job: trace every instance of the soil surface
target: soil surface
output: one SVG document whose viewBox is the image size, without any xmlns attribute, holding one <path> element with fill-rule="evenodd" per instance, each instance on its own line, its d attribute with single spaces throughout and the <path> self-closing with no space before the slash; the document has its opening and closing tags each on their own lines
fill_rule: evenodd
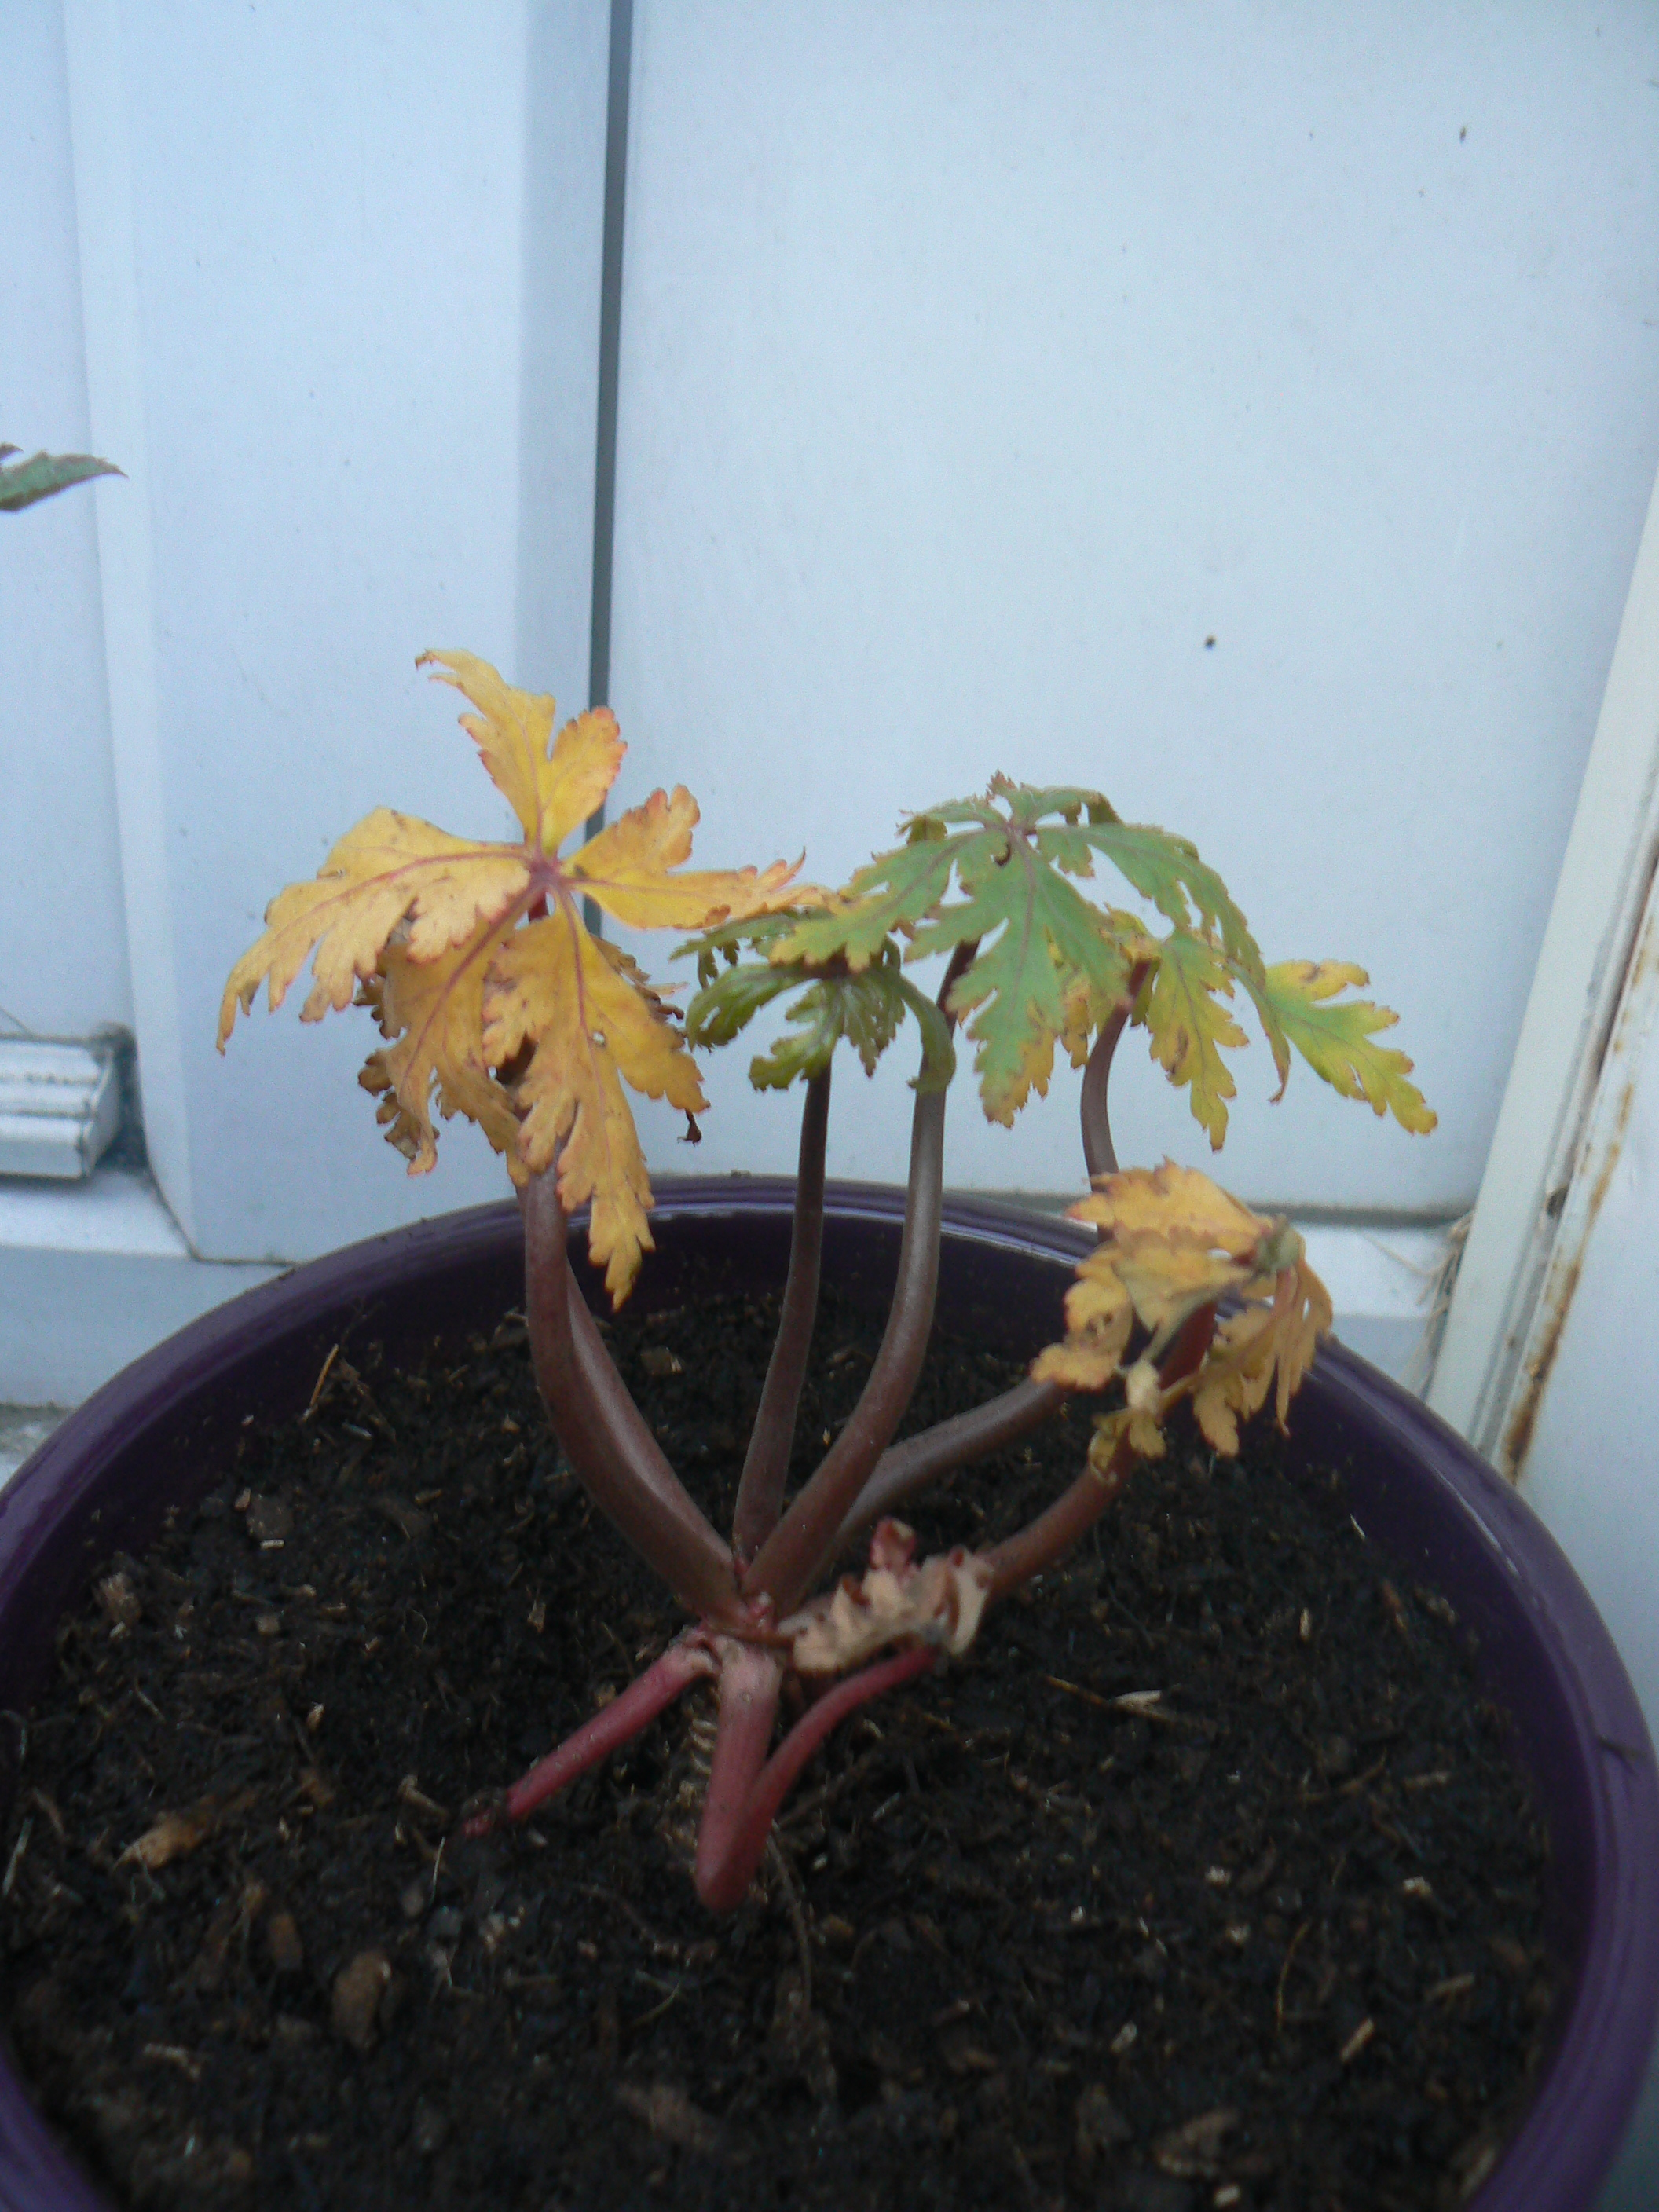
<svg viewBox="0 0 1659 2212">
<path fill-rule="evenodd" d="M 138 2207 L 416 2208 L 1100 2206 L 1118 2212 L 1384 2212 L 1456 2204 L 1488 2170 L 1547 2038 L 1553 1984 L 1543 1942 L 1541 1832 L 1449 1606 L 1390 1571 L 1349 1518 L 1340 1477 L 1291 1479 L 1261 1433 L 1239 1467 L 1178 1438 L 1068 1566 L 995 1613 L 969 1657 L 844 1725 L 802 1778 L 758 1887 L 728 1920 L 700 1911 L 687 1874 L 706 1716 L 684 1705 L 516 1832 L 466 1843 L 455 1815 L 471 1794 L 507 1781 L 623 1686 L 677 1632 L 676 1611 L 589 1506 L 548 1436 L 515 1318 L 490 1341 L 398 1375 L 362 1346 L 336 1356 L 305 1419 L 246 1437 L 236 1473 L 143 1559 L 104 1561 L 94 1597 L 59 1632 L 59 1677 L 33 1716 L 4 1846 L 0 1954 L 10 2037 L 44 2106 L 112 2197 Z M 765 1302 L 735 1301 L 615 1323 L 612 1346 L 671 1456 L 724 1522 L 769 1347 Z M 1080 1406 L 1033 1442 L 963 1475 L 915 1521 L 928 1547 L 1016 1526 L 1074 1474 L 1089 1420 Z M 826 1295 L 800 1428 L 805 1463 L 849 1411 L 875 1346 L 872 1324 Z M 937 1340 L 912 1417 L 919 1426 L 1006 1386 L 1005 1362 Z"/>
</svg>

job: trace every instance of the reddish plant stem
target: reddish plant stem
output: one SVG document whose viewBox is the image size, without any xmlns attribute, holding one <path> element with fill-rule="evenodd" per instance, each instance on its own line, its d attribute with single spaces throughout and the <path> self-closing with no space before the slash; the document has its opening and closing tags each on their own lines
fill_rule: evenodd
<svg viewBox="0 0 1659 2212">
<path fill-rule="evenodd" d="M 817 1312 L 823 1237 L 825 1152 L 831 1072 L 828 1065 L 808 1080 L 803 1109 L 789 1268 L 776 1337 L 741 1475 L 733 1520 L 732 1547 L 740 1569 L 747 1566 L 777 1524 L 784 1494 L 799 1400 Z"/>
<path fill-rule="evenodd" d="M 770 1824 L 769 1814 L 761 1820 L 752 1854 L 749 1848 L 757 1817 L 752 1810 L 757 1783 L 765 1766 L 783 1674 L 783 1656 L 774 1650 L 731 1639 L 721 1639 L 718 1729 L 698 1837 L 694 1879 L 699 1898 L 710 1911 L 732 1911 L 742 1900 L 764 1847 Z"/>
<path fill-rule="evenodd" d="M 787 1793 L 811 1755 L 837 1724 L 860 1705 L 930 1668 L 938 1655 L 926 1645 L 909 1648 L 836 1683 L 812 1705 L 763 1766 L 757 1759 L 735 1813 L 722 1812 L 718 1846 L 708 1837 L 714 1801 L 713 1778 L 698 1852 L 697 1888 L 702 1902 L 714 1911 L 731 1910 L 742 1901 L 765 1850 L 772 1824 Z"/>
<path fill-rule="evenodd" d="M 697 1680 L 711 1678 L 719 1668 L 714 1654 L 694 1632 L 676 1643 L 608 1705 L 530 1769 L 508 1790 L 500 1816 L 520 1820 L 635 1736 Z M 471 1836 L 488 1832 L 498 1818 L 493 1808 L 466 1822 L 465 1832 Z"/>
<path fill-rule="evenodd" d="M 869 1477 L 909 1404 L 931 1331 L 938 1276 L 945 1092 L 918 1093 L 914 1110 L 908 1188 L 895 1291 L 883 1340 L 861 1397 L 823 1460 L 752 1561 L 740 1585 L 746 1597 L 770 1596 L 780 1616 L 790 1610 L 810 1587 L 834 1550 L 842 1521 Z M 951 1020 L 946 1001 L 951 987 L 975 955 L 975 943 L 957 946 L 940 988 L 939 1003 Z"/>
<path fill-rule="evenodd" d="M 1118 1172 L 1118 1164 L 1111 1137 L 1108 1111 L 1108 1091 L 1110 1071 L 1116 1047 L 1145 981 L 1151 963 L 1142 960 L 1131 965 L 1123 998 L 1103 1024 L 1085 1066 L 1080 1099 L 1081 1133 L 1086 1165 L 1091 1180 Z"/>
<path fill-rule="evenodd" d="M 1021 1438 L 1051 1417 L 1069 1395 L 1057 1385 L 1024 1381 L 979 1407 L 943 1421 L 885 1451 L 840 1527 L 836 1542 L 839 1549 L 877 1520 L 943 1475 Z"/>
<path fill-rule="evenodd" d="M 1065 1555 L 1113 1503 L 1137 1459 L 1126 1433 L 1120 1440 L 1104 1472 L 1097 1472 L 1091 1465 L 1048 1509 L 1012 1537 L 994 1547 L 986 1554 L 993 1569 L 990 1599 L 1000 1598 Z M 1191 1315 L 1176 1335 L 1159 1368 L 1159 1381 L 1164 1389 L 1192 1371 L 1202 1360 L 1214 1332 L 1215 1308 L 1212 1304 Z"/>
<path fill-rule="evenodd" d="M 737 1627 L 744 1623 L 728 1550 L 684 1492 L 611 1368 L 595 1330 L 579 1335 L 572 1306 L 583 1306 L 567 1264 L 567 1220 L 558 1194 L 554 1167 L 529 1181 L 521 1195 L 526 1231 L 526 1315 L 537 1382 L 556 1435 L 573 1468 L 592 1500 L 690 1611 L 720 1626 Z"/>
</svg>

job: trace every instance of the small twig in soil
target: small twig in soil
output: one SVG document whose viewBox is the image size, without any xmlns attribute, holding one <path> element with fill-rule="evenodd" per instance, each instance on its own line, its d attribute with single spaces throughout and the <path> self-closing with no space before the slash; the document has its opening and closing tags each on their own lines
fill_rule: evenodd
<svg viewBox="0 0 1659 2212">
<path fill-rule="evenodd" d="M 1121 1700 L 1108 1698 L 1055 1676 L 1045 1674 L 1042 1679 L 1051 1686 L 1097 1706 L 1108 1709 L 1121 1708 Z"/>
<path fill-rule="evenodd" d="M 1278 1980 L 1275 2000 L 1276 2033 L 1282 2034 L 1285 2025 L 1285 1996 L 1289 1972 L 1297 1948 L 1312 1927 L 1312 1921 L 1302 1923 L 1294 1933 L 1286 1949 Z"/>
<path fill-rule="evenodd" d="M 20 1864 L 27 1850 L 32 1832 L 33 1823 L 32 1817 L 26 1817 L 21 1825 L 17 1841 L 10 1856 L 3 1880 L 0 1884 L 0 1897 L 9 1897 Z"/>
<path fill-rule="evenodd" d="M 325 1358 L 302 1419 L 309 1419 L 314 1416 L 330 1374 L 338 1356 L 341 1347 L 339 1343 L 336 1341 Z"/>
</svg>

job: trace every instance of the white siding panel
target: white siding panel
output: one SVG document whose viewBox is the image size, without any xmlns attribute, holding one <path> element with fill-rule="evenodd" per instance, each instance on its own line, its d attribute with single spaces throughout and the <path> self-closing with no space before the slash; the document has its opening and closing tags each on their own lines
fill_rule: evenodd
<svg viewBox="0 0 1659 2212">
<path fill-rule="evenodd" d="M 95 522 L 96 489 L 80 489 L 0 520 L 0 1032 L 15 1024 L 46 1035 L 75 1036 L 132 1018 L 106 690 Z M 0 438 L 32 450 L 84 451 L 89 442 L 62 0 L 9 0 L 0 13 L 0 82 L 8 87 L 8 122 L 0 141 Z"/>
<path fill-rule="evenodd" d="M 222 980 L 281 883 L 313 872 L 336 836 L 378 802 L 494 836 L 507 819 L 454 721 L 455 695 L 433 692 L 412 666 L 422 647 L 465 646 L 585 705 L 607 17 L 602 3 L 300 6 L 275 11 L 70 0 L 89 148 L 80 219 L 94 247 L 88 304 L 93 386 L 140 417 L 149 462 L 136 489 L 143 527 L 106 550 L 106 618 L 124 640 L 116 732 L 137 794 L 125 854 L 129 896 L 161 973 L 138 1037 L 147 1098 L 164 1099 L 166 1129 L 150 1126 L 153 1161 L 168 1200 L 199 1252 L 216 1259 L 299 1258 L 400 1220 L 501 1192 L 501 1172 L 470 1131 L 447 1142 L 447 1172 L 413 1184 L 380 1140 L 353 1073 L 374 1036 L 362 1016 L 307 1034 L 258 1016 L 219 1061 L 212 1039 Z M 124 177 L 101 155 L 125 136 Z"/>
<path fill-rule="evenodd" d="M 1638 5 L 1473 13 L 1425 5 L 984 8 L 898 0 L 823 10 L 802 0 L 639 0 L 623 311 L 613 699 L 635 747 L 625 795 L 684 779 L 702 799 L 711 860 L 806 849 L 811 872 L 837 881 L 912 808 L 981 785 L 992 771 L 1099 784 L 1127 815 L 1187 831 L 1229 878 L 1272 957 L 1340 955 L 1367 964 L 1443 1121 L 1431 1143 L 1383 1129 L 1300 1070 L 1279 1108 L 1264 1048 L 1243 1054 L 1226 1174 L 1244 1190 L 1298 1205 L 1455 1213 L 1476 1190 L 1583 766 L 1659 449 L 1657 20 Z M 1054 1189 L 1079 1174 L 1067 1081 L 1067 1106 L 1006 1134 L 954 1108 L 949 1176 L 979 1187 Z M 748 1093 L 738 1065 L 720 1068 L 700 1165 L 787 1165 L 794 1115 Z M 901 1172 L 905 1093 L 898 1069 L 878 1099 L 840 1077 L 831 1169 L 885 1176 Z M 1144 1063 L 1125 1068 L 1119 1123 L 1124 1155 L 1208 1157 L 1202 1138 Z"/>
</svg>

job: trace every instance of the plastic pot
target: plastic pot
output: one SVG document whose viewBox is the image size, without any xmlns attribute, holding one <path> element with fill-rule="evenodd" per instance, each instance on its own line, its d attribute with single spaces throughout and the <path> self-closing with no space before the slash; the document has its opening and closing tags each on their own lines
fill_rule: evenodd
<svg viewBox="0 0 1659 2212">
<path fill-rule="evenodd" d="M 1659 1856 L 1659 1778 L 1638 1705 L 1610 1639 L 1563 1553 L 1523 1504 L 1449 1429 L 1364 1361 L 1329 1346 L 1296 1401 L 1293 1454 L 1344 1469 L 1354 1517 L 1404 1571 L 1441 1589 L 1476 1634 L 1488 1691 L 1513 1721 L 1514 1745 L 1550 1820 L 1550 1934 L 1567 1971 L 1551 2053 L 1529 2111 L 1471 2203 L 1483 2212 L 1587 2212 L 1617 2150 L 1640 2083 L 1659 2002 L 1659 1925 L 1650 1889 Z M 522 1255 L 516 1206 L 471 1210 L 358 1244 L 261 1286 L 195 1322 L 117 1376 L 64 1424 L 0 1495 L 0 1711 L 25 1712 L 46 1674 L 57 1621 L 112 1549 L 142 1549 L 171 1506 L 191 1504 L 223 1474 L 244 1419 L 287 1416 L 305 1405 L 331 1345 L 380 1340 L 393 1356 L 475 1332 L 522 1299 Z M 1060 1300 L 1087 1232 L 988 1203 L 947 1205 L 939 1312 L 950 1325 L 1025 1356 L 1059 1333 Z M 787 1259 L 790 1186 L 770 1179 L 733 1178 L 668 1185 L 653 1219 L 658 1245 L 635 1293 L 643 1306 L 673 1304 L 702 1288 L 781 1281 Z M 98 2212 L 104 2201 L 51 2135 L 15 2075 L 0 2067 L 0 2205 L 21 2212 Z M 824 1267 L 850 1294 L 884 1306 L 896 1253 L 901 1194 L 870 1186 L 830 1186 Z M 14 1788 L 6 1730 L 0 1793 Z"/>
</svg>

